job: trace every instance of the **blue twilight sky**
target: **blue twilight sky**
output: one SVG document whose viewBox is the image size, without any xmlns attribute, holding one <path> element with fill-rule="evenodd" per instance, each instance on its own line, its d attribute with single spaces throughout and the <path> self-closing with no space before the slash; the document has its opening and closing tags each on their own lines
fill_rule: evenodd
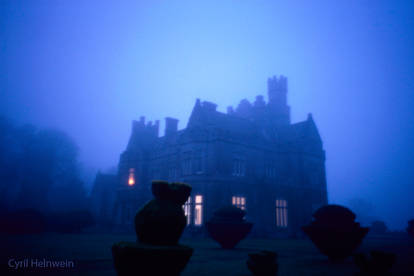
<svg viewBox="0 0 414 276">
<path fill-rule="evenodd" d="M 149 120 L 160 119 L 163 126 L 165 116 L 180 118 L 179 128 L 184 128 L 196 98 L 216 102 L 221 111 L 245 98 L 252 101 L 257 94 L 266 95 L 266 81 L 269 76 L 283 74 L 289 78 L 289 100 L 293 122 L 304 120 L 311 111 L 325 143 L 329 201 L 346 204 L 351 199 L 360 198 L 374 205 L 373 215 L 385 220 L 392 229 L 404 228 L 408 219 L 414 217 L 414 111 L 414 1 L 355 0 L 331 1 L 262 1 L 258 0 L 184 1 L 15 1 L 1 0 L 0 5 L 0 112 L 19 123 L 28 122 L 44 127 L 58 127 L 69 133 L 79 145 L 82 163 L 92 172 L 99 168 L 104 170 L 116 166 L 120 153 L 125 147 L 130 134 L 131 121 L 144 114 Z"/>
</svg>

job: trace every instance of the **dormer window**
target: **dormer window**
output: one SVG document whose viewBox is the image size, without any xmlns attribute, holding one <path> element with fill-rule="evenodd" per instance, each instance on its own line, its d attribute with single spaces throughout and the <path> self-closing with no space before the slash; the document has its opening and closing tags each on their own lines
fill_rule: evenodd
<svg viewBox="0 0 414 276">
<path fill-rule="evenodd" d="M 135 170 L 134 168 L 130 168 L 129 170 L 128 185 L 131 186 L 135 185 Z"/>
</svg>

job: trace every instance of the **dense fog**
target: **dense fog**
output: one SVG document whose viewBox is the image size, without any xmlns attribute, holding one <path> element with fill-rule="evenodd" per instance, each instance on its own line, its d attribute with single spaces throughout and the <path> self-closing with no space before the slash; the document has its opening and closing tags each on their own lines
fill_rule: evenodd
<svg viewBox="0 0 414 276">
<path fill-rule="evenodd" d="M 245 98 L 251 101 L 259 94 L 266 96 L 266 79 L 274 75 L 286 75 L 289 83 L 288 102 L 291 108 L 293 122 L 305 120 L 311 112 L 322 137 L 326 154 L 326 164 L 329 202 L 347 205 L 355 211 L 362 222 L 383 219 L 391 230 L 403 229 L 414 215 L 414 149 L 412 145 L 414 136 L 414 35 L 414 4 L 410 1 L 354 1 L 135 1 L 118 3 L 107 1 L 0 1 L 0 154 L 2 195 L 13 194 L 16 204 L 66 211 L 76 209 L 71 206 L 75 201 L 81 207 L 98 169 L 113 172 L 130 136 L 131 121 L 145 115 L 148 120 L 162 120 L 168 116 L 179 119 L 179 129 L 185 127 L 196 98 L 217 103 L 221 112 Z M 16 183 L 23 188 L 17 192 Z"/>
</svg>

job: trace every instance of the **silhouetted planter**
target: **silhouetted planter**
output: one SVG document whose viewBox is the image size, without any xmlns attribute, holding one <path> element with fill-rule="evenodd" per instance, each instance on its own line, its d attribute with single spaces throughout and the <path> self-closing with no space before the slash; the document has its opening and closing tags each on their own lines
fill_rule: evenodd
<svg viewBox="0 0 414 276">
<path fill-rule="evenodd" d="M 213 218 L 206 223 L 207 230 L 209 234 L 214 240 L 220 244 L 222 248 L 229 249 L 233 248 L 244 238 L 249 234 L 252 228 L 253 224 L 244 220 L 246 212 L 234 206 L 227 206 L 229 207 L 224 207 L 215 212 Z"/>
<path fill-rule="evenodd" d="M 191 186 L 183 183 L 170 183 L 163 181 L 153 181 L 152 186 L 152 191 L 155 198 L 147 203 L 142 209 L 140 209 L 135 217 L 135 228 L 137 236 L 137 242 L 121 242 L 113 245 L 112 248 L 113 261 L 118 275 L 178 275 L 185 267 L 193 253 L 193 249 L 186 246 L 178 245 L 179 239 L 186 225 L 186 219 L 182 206 L 185 202 L 190 194 L 191 190 Z"/>
<path fill-rule="evenodd" d="M 277 259 L 277 254 L 276 252 L 268 251 L 261 251 L 263 252 L 249 254 L 249 257 L 246 263 L 248 268 L 252 273 L 253 275 L 260 276 L 273 276 L 277 275 L 278 268 Z"/>
<path fill-rule="evenodd" d="M 361 271 L 355 275 L 357 276 L 390 276 L 392 275 L 390 271 L 396 259 L 396 255 L 391 253 L 387 253 L 379 251 L 371 251 L 371 258 L 367 258 L 364 254 L 356 254 L 354 258 L 355 263 L 360 270 Z"/>
<path fill-rule="evenodd" d="M 310 225 L 301 227 L 302 229 L 309 237 L 322 254 L 326 255 L 332 260 L 341 260 L 351 255 L 358 247 L 369 230 L 369 228 L 360 227 L 360 225 L 354 221 L 356 216 L 353 212 L 346 208 L 338 205 L 327 205 L 317 210 L 313 216 L 315 219 Z"/>
<path fill-rule="evenodd" d="M 133 275 L 140 275 L 144 276 L 155 275 L 164 275 L 173 276 L 180 275 L 181 271 L 185 268 L 193 253 L 193 249 L 189 247 L 180 245 L 174 246 L 155 246 L 129 242 L 120 242 L 112 246 L 112 254 L 115 268 L 118 276 Z"/>
</svg>

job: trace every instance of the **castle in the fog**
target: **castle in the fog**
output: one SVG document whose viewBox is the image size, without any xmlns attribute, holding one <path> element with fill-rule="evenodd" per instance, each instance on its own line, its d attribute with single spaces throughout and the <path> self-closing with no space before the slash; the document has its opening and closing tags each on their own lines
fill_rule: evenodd
<svg viewBox="0 0 414 276">
<path fill-rule="evenodd" d="M 159 137 L 159 121 L 146 123 L 144 118 L 132 122 L 132 132 L 127 147 L 120 157 L 117 175 L 98 174 L 92 194 L 93 207 L 99 220 L 115 222 L 118 226 L 131 227 L 136 210 L 152 197 L 150 187 L 152 179 L 159 179 L 189 183 L 193 188 L 191 196 L 184 207 L 187 218 L 189 232 L 203 232 L 203 226 L 215 210 L 222 206 L 232 204 L 246 210 L 248 220 L 254 222 L 253 232 L 259 235 L 272 235 L 294 233 L 310 221 L 313 210 L 327 202 L 325 167 L 325 154 L 317 128 L 311 115 L 304 121 L 292 124 L 290 118 L 290 108 L 287 104 L 287 79 L 282 76 L 268 79 L 268 102 L 258 95 L 253 103 L 243 99 L 235 110 L 230 106 L 226 113 L 218 112 L 214 103 L 197 100 L 193 108 L 186 128 L 178 131 L 178 119 L 166 118 L 165 134 Z"/>
</svg>

